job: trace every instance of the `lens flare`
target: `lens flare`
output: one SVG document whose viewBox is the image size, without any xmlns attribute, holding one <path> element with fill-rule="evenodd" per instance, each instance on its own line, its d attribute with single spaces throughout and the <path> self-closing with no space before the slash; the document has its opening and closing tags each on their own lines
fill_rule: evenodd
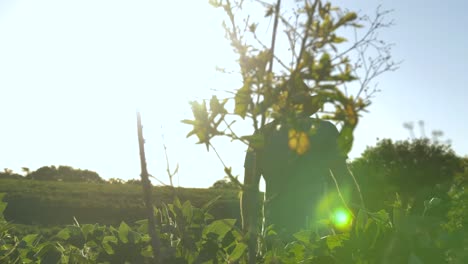
<svg viewBox="0 0 468 264">
<path fill-rule="evenodd" d="M 332 220 L 334 227 L 340 230 L 346 230 L 350 228 L 352 224 L 352 215 L 346 210 L 341 208 L 335 210 L 332 215 Z"/>
</svg>

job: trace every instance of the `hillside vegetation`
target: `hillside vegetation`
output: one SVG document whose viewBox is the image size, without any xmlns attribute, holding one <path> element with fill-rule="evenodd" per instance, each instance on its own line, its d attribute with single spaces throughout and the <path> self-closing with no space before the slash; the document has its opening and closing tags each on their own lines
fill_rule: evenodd
<svg viewBox="0 0 468 264">
<path fill-rule="evenodd" d="M 122 220 L 129 223 L 145 218 L 143 202 L 141 192 L 141 186 L 134 184 L 71 183 L 67 182 L 25 180 L 9 179 L 0 179 L 0 193 L 7 193 L 3 200 L 9 203 L 4 213 L 6 220 L 19 224 L 50 225 L 64 225 L 73 223 L 73 216 L 81 223 L 119 224 Z M 216 197 L 220 196 L 213 206 L 210 212 L 215 218 L 239 218 L 239 205 L 237 191 L 233 190 L 182 188 L 175 188 L 178 197 L 182 201 L 190 200 L 193 205 L 200 207 Z M 173 189 L 169 187 L 154 187 L 153 192 L 154 205 L 159 206 L 163 203 L 173 203 Z"/>
</svg>

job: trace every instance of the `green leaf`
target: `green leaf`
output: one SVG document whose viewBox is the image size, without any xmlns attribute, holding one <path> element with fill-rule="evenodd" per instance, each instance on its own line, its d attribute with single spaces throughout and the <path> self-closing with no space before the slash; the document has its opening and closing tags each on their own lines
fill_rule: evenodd
<svg viewBox="0 0 468 264">
<path fill-rule="evenodd" d="M 61 257 L 61 253 L 54 243 L 48 242 L 41 245 L 39 251 L 34 255 L 37 257 L 41 259 L 41 264 L 44 260 L 44 263 L 58 263 Z"/>
<path fill-rule="evenodd" d="M 322 80 L 328 80 L 332 70 L 332 68 L 331 59 L 329 54 L 328 53 L 324 53 L 320 59 L 319 61 L 319 65 L 313 70 L 315 70 L 315 74 L 312 75 L 319 75 L 315 77 L 317 77 Z"/>
<path fill-rule="evenodd" d="M 228 100 L 226 99 L 225 98 L 221 104 L 216 96 L 212 96 L 211 100 L 210 101 L 210 109 L 213 114 L 213 115 L 220 114 L 226 114 L 227 112 L 227 111 L 224 107 Z"/>
<path fill-rule="evenodd" d="M 204 228 L 203 233 L 204 237 L 210 233 L 212 233 L 218 235 L 218 240 L 222 240 L 227 233 L 233 228 L 236 221 L 236 219 L 224 219 L 220 220 L 216 220 L 211 223 L 211 224 Z"/>
<path fill-rule="evenodd" d="M 308 244 L 314 241 L 316 237 L 316 234 L 310 230 L 306 230 L 298 232 L 292 235 L 297 239 L 297 240 Z"/>
<path fill-rule="evenodd" d="M 102 246 L 107 254 L 111 255 L 115 253 L 111 245 L 109 244 L 112 243 L 116 244 L 118 243 L 118 239 L 116 237 L 112 236 L 105 236 L 102 241 Z"/>
<path fill-rule="evenodd" d="M 266 12 L 265 17 L 268 17 L 272 15 L 274 11 L 274 7 L 273 5 L 269 7 Z"/>
<path fill-rule="evenodd" d="M 153 257 L 153 254 L 152 247 L 149 245 L 147 246 L 141 250 L 141 255 L 145 257 L 149 258 Z"/>
<path fill-rule="evenodd" d="M 336 44 L 339 44 L 347 41 L 347 39 L 343 37 L 334 36 L 331 41 Z"/>
<path fill-rule="evenodd" d="M 222 196 L 223 195 L 219 195 L 209 201 L 205 204 L 203 205 L 201 209 L 205 212 L 209 211 L 215 202 L 219 200 Z"/>
<path fill-rule="evenodd" d="M 245 251 L 246 253 L 247 245 L 244 243 L 238 243 L 235 248 L 232 252 L 229 257 L 229 262 L 231 263 L 236 261 L 242 257 L 244 253 Z"/>
<path fill-rule="evenodd" d="M 250 32 L 255 33 L 257 26 L 257 24 L 255 23 L 253 23 L 249 25 L 249 30 Z"/>
<path fill-rule="evenodd" d="M 38 236 L 38 234 L 29 234 L 31 235 L 27 235 L 21 239 L 23 240 L 21 241 L 27 242 L 25 243 L 29 246 L 32 246 L 33 244 L 36 240 Z"/>
<path fill-rule="evenodd" d="M 377 223 L 385 225 L 385 226 L 390 225 L 390 218 L 388 212 L 382 209 L 382 210 L 379 211 L 375 213 L 371 213 L 370 215 Z"/>
<path fill-rule="evenodd" d="M 173 204 L 174 206 L 178 208 L 182 208 L 182 205 L 179 198 L 177 197 L 175 197 Z"/>
<path fill-rule="evenodd" d="M 343 233 L 341 234 L 327 236 L 326 241 L 327 245 L 330 250 L 333 250 L 334 248 L 343 246 L 343 242 L 346 240 L 349 240 L 350 234 L 348 233 Z"/>
<path fill-rule="evenodd" d="M 218 0 L 209 0 L 209 4 L 216 8 L 220 7 L 222 6 L 222 2 Z"/>
<path fill-rule="evenodd" d="M 121 223 L 118 230 L 119 239 L 124 243 L 127 243 L 128 241 L 128 234 L 130 230 L 130 228 L 125 222 L 121 222 Z"/>
<path fill-rule="evenodd" d="M 251 90 L 250 90 L 248 82 L 246 80 L 246 83 L 242 88 L 238 90 L 235 96 L 235 108 L 234 113 L 244 118 L 245 118 L 251 98 Z"/>
<path fill-rule="evenodd" d="M 368 219 L 367 214 L 364 210 L 360 209 L 358 212 L 356 220 L 356 231 L 359 236 L 359 234 L 360 232 L 364 230 Z"/>
<path fill-rule="evenodd" d="M 297 263 L 302 262 L 304 259 L 304 245 L 296 241 L 292 241 L 294 242 L 288 243 L 286 247 L 289 254 L 293 253 L 297 262 Z"/>
<path fill-rule="evenodd" d="M 67 229 L 69 228 L 65 228 L 63 229 L 56 234 L 56 237 L 60 239 L 65 240 L 69 239 L 71 235 L 70 236 L 70 231 Z"/>
<path fill-rule="evenodd" d="M 195 125 L 196 123 L 196 121 L 185 119 L 181 121 L 182 123 L 190 125 Z"/>
<path fill-rule="evenodd" d="M 335 25 L 335 29 L 339 27 L 356 19 L 357 18 L 357 14 L 353 12 L 348 12 L 350 13 L 346 13 L 343 17 L 342 16 L 339 20 Z"/>
<path fill-rule="evenodd" d="M 185 218 L 188 222 L 192 222 L 191 221 L 193 214 L 193 208 L 189 200 L 188 200 L 186 201 L 185 201 L 182 207 L 182 213 Z"/>
<path fill-rule="evenodd" d="M 84 238 L 87 239 L 88 235 L 93 233 L 94 231 L 95 226 L 91 224 L 86 224 L 81 227 L 81 228 Z"/>
</svg>

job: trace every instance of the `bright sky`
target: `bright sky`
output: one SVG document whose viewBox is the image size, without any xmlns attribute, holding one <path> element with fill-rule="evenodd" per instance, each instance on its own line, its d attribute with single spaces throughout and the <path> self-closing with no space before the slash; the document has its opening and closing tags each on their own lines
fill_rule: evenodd
<svg viewBox="0 0 468 264">
<path fill-rule="evenodd" d="M 26 1 L 0 0 L 0 120 L 2 127 L 0 134 L 0 168 L 10 168 L 19 173 L 24 166 L 33 170 L 46 165 L 65 165 L 97 171 L 103 178 L 138 178 L 140 173 L 135 116 L 136 108 L 142 112 L 149 172 L 168 183 L 163 143 L 167 145 L 172 170 L 178 162 L 180 168 L 174 183 L 187 187 L 207 187 L 224 176 L 223 168 L 213 151 L 207 152 L 204 146 L 195 144 L 196 138 L 185 139 L 190 127 L 179 122 L 183 119 L 193 118 L 188 101 L 212 97 L 213 90 L 232 90 L 239 87 L 236 77 L 215 72 L 215 66 L 235 68 L 235 61 L 221 26 L 224 13 L 211 7 L 207 1 L 117 1 L 97 0 L 67 1 L 60 0 Z M 393 54 L 396 59 L 405 61 L 399 70 L 379 78 L 379 88 L 383 91 L 377 94 L 369 113 L 363 115 L 356 132 L 356 141 L 350 157 L 357 157 L 369 145 L 375 145 L 377 138 L 406 139 L 410 134 L 402 127 L 403 122 L 425 120 L 427 135 L 433 130 L 444 130 L 445 138 L 451 140 L 455 151 L 460 155 L 468 155 L 468 128 L 465 124 L 468 75 L 465 71 L 468 66 L 468 36 L 466 32 L 468 3 L 457 1 L 441 5 L 439 1 L 398 1 L 382 1 L 383 8 L 396 10 L 388 17 L 395 20 L 396 26 L 382 31 L 381 37 L 396 44 Z M 234 174 L 241 174 L 245 146 L 225 140 L 216 140 L 215 145 L 228 166 L 232 166 Z M 379 1 L 340 1 L 333 2 L 368 15 L 373 14 Z"/>
</svg>

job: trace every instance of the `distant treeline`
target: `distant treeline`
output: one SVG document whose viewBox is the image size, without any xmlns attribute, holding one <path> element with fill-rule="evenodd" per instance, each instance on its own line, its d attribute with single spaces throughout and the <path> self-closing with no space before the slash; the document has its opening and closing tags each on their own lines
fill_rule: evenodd
<svg viewBox="0 0 468 264">
<path fill-rule="evenodd" d="M 141 180 L 135 179 L 131 179 L 126 181 L 118 178 L 111 178 L 108 180 L 101 178 L 98 173 L 93 171 L 89 170 L 76 169 L 70 166 L 64 166 L 44 166 L 34 171 L 30 171 L 30 168 L 23 167 L 22 170 L 24 175 L 22 175 L 12 171 L 11 169 L 5 168 L 3 172 L 0 172 L 0 179 L 23 179 L 28 180 L 51 181 L 74 182 L 100 183 L 121 184 L 139 184 Z"/>
<path fill-rule="evenodd" d="M 34 171 L 30 171 L 29 168 L 24 167 L 22 168 L 24 176 L 14 172 L 12 170 L 5 168 L 3 172 L 0 172 L 0 179 L 25 179 L 29 180 L 52 181 L 79 182 L 88 182 L 99 183 L 106 182 L 96 172 L 88 170 L 75 169 L 70 166 L 44 166 Z"/>
<path fill-rule="evenodd" d="M 141 186 L 134 184 L 112 184 L 83 182 L 49 181 L 29 180 L 24 177 L 20 179 L 0 179 L 0 193 L 6 193 L 4 200 L 9 203 L 4 213 L 6 219 L 15 223 L 32 225 L 63 225 L 72 224 L 74 216 L 81 223 L 118 224 L 122 221 L 131 222 L 145 218 Z M 154 205 L 159 206 L 163 203 L 168 204 L 173 202 L 175 192 L 181 201 L 190 200 L 193 205 L 200 207 L 216 197 L 221 196 L 214 204 L 210 212 L 215 218 L 240 218 L 238 195 L 237 191 L 221 189 L 197 189 L 162 187 L 154 187 L 153 192 Z"/>
</svg>

